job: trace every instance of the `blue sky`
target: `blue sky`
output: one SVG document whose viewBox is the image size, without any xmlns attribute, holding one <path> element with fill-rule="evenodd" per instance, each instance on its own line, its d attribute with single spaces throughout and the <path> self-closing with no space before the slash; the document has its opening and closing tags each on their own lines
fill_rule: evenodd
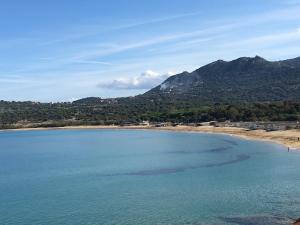
<svg viewBox="0 0 300 225">
<path fill-rule="evenodd" d="M 0 0 L 0 100 L 29 100 L 46 102 L 67 101 L 90 96 L 106 97 L 129 96 L 141 93 L 158 84 L 170 75 L 184 71 L 191 71 L 203 65 L 218 59 L 230 60 L 242 56 L 252 56 L 259 55 L 269 60 L 278 60 L 300 56 L 300 0 L 253 0 L 249 1 L 237 0 L 212 0 L 208 1 L 192 0 L 95 0 L 84 1 L 64 0 L 40 1 L 36 0 L 18 1 L 14 0 L 8 1 Z"/>
</svg>

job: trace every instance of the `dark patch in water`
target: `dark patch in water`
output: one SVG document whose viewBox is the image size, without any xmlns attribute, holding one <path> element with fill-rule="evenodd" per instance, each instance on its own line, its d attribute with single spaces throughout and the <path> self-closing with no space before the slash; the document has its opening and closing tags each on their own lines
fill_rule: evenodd
<svg viewBox="0 0 300 225">
<path fill-rule="evenodd" d="M 181 167 L 183 168 L 165 168 L 153 170 L 147 170 L 135 172 L 124 174 L 127 175 L 133 175 L 146 176 L 151 175 L 168 174 L 181 172 L 185 172 L 184 171 L 189 168 L 187 168 Z"/>
<path fill-rule="evenodd" d="M 181 223 L 171 224 L 174 225 L 209 225 L 206 223 L 198 222 L 194 223 L 196 222 L 184 222 L 186 223 Z M 162 225 L 169 225 L 167 224 L 161 224 Z M 159 224 L 157 224 L 157 225 L 161 225 Z M 212 225 L 214 224 L 209 224 Z"/>
<path fill-rule="evenodd" d="M 217 152 L 221 152 L 231 149 L 231 147 L 218 147 L 220 148 L 215 148 L 204 151 L 206 152 L 210 152 L 214 153 Z"/>
<path fill-rule="evenodd" d="M 243 217 L 229 217 L 219 218 L 225 222 L 232 223 L 240 225 L 288 225 L 292 223 L 292 222 L 290 219 L 281 217 L 267 216 L 247 216 Z"/>
<path fill-rule="evenodd" d="M 188 151 L 184 150 L 172 151 L 166 153 L 175 154 L 195 154 L 212 153 L 216 153 L 226 151 L 233 148 L 230 147 L 228 146 L 226 147 L 221 147 L 215 148 L 204 150 L 200 150 Z"/>
<path fill-rule="evenodd" d="M 149 170 L 145 170 L 134 172 L 122 174 L 123 175 L 145 176 L 152 175 L 170 174 L 174 173 L 183 172 L 190 169 L 195 169 L 213 167 L 218 167 L 231 164 L 237 163 L 242 161 L 247 160 L 251 157 L 247 155 L 237 155 L 235 159 L 218 163 L 206 164 L 207 165 L 190 166 L 182 167 L 168 168 L 164 168 Z M 119 175 L 121 174 L 117 174 L 115 175 Z"/>
<path fill-rule="evenodd" d="M 235 141 L 226 139 L 222 139 L 223 141 L 228 143 L 232 145 L 236 145 L 235 146 L 239 144 Z"/>
<path fill-rule="evenodd" d="M 234 159 L 232 160 L 219 163 L 214 163 L 206 165 L 205 167 L 217 167 L 225 165 L 237 163 L 241 161 L 247 160 L 251 157 L 248 155 L 237 155 L 236 159 Z"/>
</svg>

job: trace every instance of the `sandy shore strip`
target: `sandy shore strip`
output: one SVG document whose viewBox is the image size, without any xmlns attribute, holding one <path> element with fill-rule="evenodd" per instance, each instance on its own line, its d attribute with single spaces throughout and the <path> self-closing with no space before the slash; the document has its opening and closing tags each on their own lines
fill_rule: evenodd
<svg viewBox="0 0 300 225">
<path fill-rule="evenodd" d="M 198 127 L 184 126 L 178 126 L 176 127 L 169 127 L 157 128 L 165 130 L 188 131 L 199 132 L 211 133 L 215 133 L 226 134 L 243 138 L 248 139 L 268 141 L 276 142 L 277 143 L 282 144 L 291 149 L 296 149 L 300 150 L 300 140 L 297 139 L 300 138 L 300 130 L 288 130 L 276 131 L 254 130 L 248 130 L 243 128 L 231 127 L 225 127 L 203 126 Z"/>
<path fill-rule="evenodd" d="M 40 130 L 54 130 L 77 129 L 140 129 L 163 130 L 172 131 L 191 132 L 214 133 L 225 134 L 240 137 L 242 138 L 259 140 L 276 142 L 277 143 L 282 144 L 292 149 L 300 149 L 300 142 L 298 138 L 300 138 L 300 130 L 289 130 L 275 131 L 253 130 L 248 130 L 243 128 L 231 127 L 225 127 L 203 126 L 199 126 L 197 127 L 193 126 L 189 126 L 179 125 L 174 127 L 172 126 L 159 127 L 149 126 L 109 126 L 98 125 L 94 126 L 68 126 L 64 127 L 42 128 L 23 128 L 17 129 L 1 130 L 4 131 L 17 131 Z"/>
</svg>

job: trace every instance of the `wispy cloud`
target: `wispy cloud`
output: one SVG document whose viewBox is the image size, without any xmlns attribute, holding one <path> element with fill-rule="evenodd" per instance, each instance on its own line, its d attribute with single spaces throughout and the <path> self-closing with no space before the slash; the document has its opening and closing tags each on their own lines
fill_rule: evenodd
<svg viewBox="0 0 300 225">
<path fill-rule="evenodd" d="M 96 59 L 129 51 L 136 50 L 163 44 L 170 44 L 170 46 L 159 47 L 159 49 L 167 51 L 167 48 L 184 50 L 201 43 L 213 38 L 216 35 L 231 33 L 235 29 L 240 29 L 244 27 L 269 22 L 284 20 L 294 20 L 300 18 L 299 7 L 288 7 L 283 9 L 249 16 L 243 16 L 237 20 L 233 20 L 225 22 L 220 21 L 212 27 L 204 27 L 202 26 L 196 27 L 191 31 L 179 32 L 162 35 L 156 34 L 147 38 L 141 39 L 131 38 L 135 41 L 130 42 L 121 40 L 114 42 L 102 42 L 95 40 L 78 44 L 76 43 L 67 50 L 63 52 L 53 53 L 54 54 L 48 62 L 44 63 L 38 62 L 26 63 L 22 68 L 23 71 L 30 70 L 36 68 L 46 69 L 48 68 L 74 64 L 87 64 L 105 66 L 114 65 L 114 62 Z M 109 29 L 125 29 L 137 26 L 147 26 L 148 24 L 174 20 L 187 17 L 192 19 L 200 13 L 190 13 L 188 14 L 182 14 L 171 16 L 163 17 L 156 19 L 130 24 L 125 24 Z M 85 32 L 79 32 L 82 36 L 92 34 L 93 32 L 89 33 L 89 29 L 99 32 L 96 28 L 98 26 L 89 26 L 93 28 L 82 28 Z M 66 41 L 73 36 L 66 36 Z M 192 37 L 195 40 L 191 40 Z M 76 34 L 74 37 L 77 38 Z"/>
<path fill-rule="evenodd" d="M 217 27 L 201 29 L 196 31 L 177 33 L 178 34 L 163 35 L 132 43 L 127 43 L 120 45 L 116 45 L 112 47 L 108 48 L 104 48 L 97 49 L 93 48 L 92 50 L 88 51 L 81 52 L 72 57 L 74 58 L 72 59 L 83 59 L 96 57 L 100 57 L 122 52 L 146 47 L 160 44 L 173 41 L 176 41 L 188 38 L 204 35 L 206 36 L 214 33 L 218 33 L 224 31 L 233 27 L 232 24 L 228 24 L 224 25 L 218 26 Z"/>
<path fill-rule="evenodd" d="M 148 26 L 149 25 L 158 23 L 162 23 L 170 21 L 175 21 L 183 18 L 187 18 L 194 19 L 203 13 L 201 12 L 193 12 L 189 13 L 177 14 L 174 15 L 151 19 L 146 20 L 138 22 L 129 22 L 118 25 L 111 26 L 107 27 L 101 24 L 77 25 L 71 29 L 71 34 L 64 35 L 63 37 L 39 43 L 39 45 L 50 45 L 62 42 L 78 39 L 84 38 L 90 36 L 104 34 L 115 31 L 122 31 L 138 27 Z M 299 11 L 300 0 L 286 0 L 282 2 L 287 5 L 293 5 L 292 7 L 288 7 L 281 9 L 249 16 L 244 16 L 239 19 L 238 22 L 234 22 L 234 24 L 229 25 L 232 26 L 240 26 L 250 24 L 269 22 L 276 21 L 292 20 L 300 18 Z M 217 20 L 207 22 L 207 24 L 217 22 Z M 227 23 L 227 27 L 230 28 L 228 25 Z"/>
<path fill-rule="evenodd" d="M 136 28 L 142 26 L 147 26 L 153 24 L 161 23 L 180 19 L 199 15 L 202 13 L 200 12 L 193 12 L 189 13 L 185 13 L 172 15 L 168 16 L 164 16 L 159 18 L 150 19 L 142 21 L 136 22 L 129 22 L 118 25 L 110 26 L 108 27 L 97 23 L 93 24 L 83 25 L 77 26 L 73 28 L 73 33 L 62 36 L 62 37 L 46 41 L 39 43 L 40 46 L 52 45 L 55 44 L 68 41 L 79 39 L 90 36 L 98 35 L 116 31 L 123 31 L 129 29 Z"/>
<path fill-rule="evenodd" d="M 152 88 L 161 83 L 170 76 L 175 74 L 171 72 L 169 72 L 165 74 L 160 74 L 151 70 L 149 70 L 144 72 L 139 76 L 138 76 L 131 78 L 119 78 L 109 82 L 101 82 L 97 85 L 99 88 L 114 89 L 135 89 L 139 90 L 148 89 Z"/>
<path fill-rule="evenodd" d="M 279 10 L 275 10 L 267 13 L 261 13 L 256 15 L 246 16 L 239 18 L 240 20 L 230 21 L 226 23 L 219 22 L 221 23 L 212 27 L 195 27 L 195 30 L 191 31 L 153 37 L 145 40 L 139 41 L 132 43 L 116 44 L 114 45 L 110 43 L 111 47 L 97 49 L 96 45 L 92 50 L 81 52 L 73 56 L 75 59 L 101 57 L 108 55 L 119 53 L 127 51 L 165 43 L 188 39 L 194 37 L 201 41 L 201 39 L 211 39 L 213 34 L 218 35 L 228 32 L 232 32 L 233 29 L 239 29 L 254 25 L 268 23 L 277 21 L 294 20 L 300 19 L 300 15 L 298 12 L 300 11 L 300 7 L 290 7 Z M 140 23 L 141 26 L 143 23 Z M 189 15 L 192 16 L 193 14 Z"/>
<path fill-rule="evenodd" d="M 74 63 L 85 64 L 95 64 L 104 65 L 111 66 L 115 64 L 112 63 L 103 61 L 91 60 L 77 60 L 79 61 L 74 61 Z"/>
</svg>

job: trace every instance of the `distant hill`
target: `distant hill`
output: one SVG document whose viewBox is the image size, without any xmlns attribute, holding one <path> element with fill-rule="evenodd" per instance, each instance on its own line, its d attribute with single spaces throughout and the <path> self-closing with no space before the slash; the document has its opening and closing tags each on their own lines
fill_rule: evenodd
<svg viewBox="0 0 300 225">
<path fill-rule="evenodd" d="M 261 57 L 257 56 L 252 58 L 248 57 L 243 57 L 229 62 L 220 60 L 214 62 L 199 68 L 193 72 L 184 72 L 170 77 L 160 85 L 145 93 L 143 97 L 155 99 L 159 98 L 188 100 L 195 100 L 206 103 L 214 102 L 239 102 L 243 101 L 250 102 L 273 101 L 294 100 L 300 100 L 300 57 L 293 59 L 272 62 L 268 61 Z"/>
<path fill-rule="evenodd" d="M 103 99 L 98 97 L 91 97 L 78 100 L 71 103 L 9 102 L 0 100 L 0 129 L 24 127 L 49 127 L 73 125 L 82 125 L 135 124 L 146 120 L 154 122 L 195 123 L 214 120 L 221 121 L 300 121 L 300 58 L 271 62 L 257 56 L 253 58 L 244 57 L 228 62 L 220 60 L 204 66 L 190 73 L 184 72 L 170 77 L 161 84 L 145 93 L 134 97 L 130 97 Z"/>
</svg>

